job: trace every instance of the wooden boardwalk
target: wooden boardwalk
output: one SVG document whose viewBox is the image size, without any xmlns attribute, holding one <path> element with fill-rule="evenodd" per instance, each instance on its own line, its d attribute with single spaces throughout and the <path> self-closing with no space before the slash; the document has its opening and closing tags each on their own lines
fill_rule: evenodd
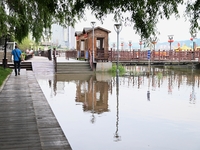
<svg viewBox="0 0 200 150">
<path fill-rule="evenodd" d="M 41 74 L 38 71 L 36 75 L 33 71 L 27 71 L 22 68 L 20 76 L 14 76 L 14 72 L 10 75 L 7 81 L 4 85 L 0 90 L 0 149 L 5 150 L 66 150 L 70 150 L 72 149 L 50 107 L 37 81 L 36 76 Z M 52 62 L 46 62 L 46 64 L 50 66 L 53 65 Z M 39 66 L 41 70 L 41 65 L 39 61 L 35 67 Z M 41 62 L 43 65 L 45 64 Z M 42 71 L 42 75 L 44 76 Z M 34 68 L 34 62 L 33 65 Z M 45 66 L 42 67 L 45 68 Z"/>
</svg>

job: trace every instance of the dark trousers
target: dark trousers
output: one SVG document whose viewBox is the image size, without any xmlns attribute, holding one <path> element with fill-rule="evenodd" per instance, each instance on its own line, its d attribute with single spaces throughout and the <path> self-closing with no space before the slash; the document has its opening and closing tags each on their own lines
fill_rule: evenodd
<svg viewBox="0 0 200 150">
<path fill-rule="evenodd" d="M 19 73 L 20 71 L 20 63 L 22 62 L 18 61 L 14 61 L 14 62 L 15 75 L 17 75 L 17 69 Z"/>
</svg>

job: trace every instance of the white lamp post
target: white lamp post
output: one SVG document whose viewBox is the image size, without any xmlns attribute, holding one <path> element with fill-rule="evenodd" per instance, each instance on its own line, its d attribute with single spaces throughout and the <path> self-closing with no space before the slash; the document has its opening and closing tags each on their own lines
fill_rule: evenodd
<svg viewBox="0 0 200 150">
<path fill-rule="evenodd" d="M 173 37 L 175 35 L 168 35 L 168 39 L 169 37 L 168 41 L 170 44 L 170 51 L 171 49 L 171 43 L 174 42 Z"/>
<path fill-rule="evenodd" d="M 119 34 L 122 29 L 122 25 L 120 24 L 114 24 L 114 28 L 117 33 L 117 75 L 119 75 Z"/>
<path fill-rule="evenodd" d="M 190 39 L 193 43 L 193 53 L 192 51 L 193 57 L 192 55 L 194 61 L 195 57 L 195 53 L 194 55 L 195 51 L 195 39 L 197 35 L 197 33 L 195 32 L 193 33 L 191 33 L 191 39 Z"/>
<path fill-rule="evenodd" d="M 93 53 L 93 63 L 94 61 L 94 28 L 96 24 L 97 23 L 93 21 L 92 20 L 91 25 L 93 29 L 93 45 L 92 43 L 93 49 L 92 47 L 93 51 L 92 50 Z"/>
<path fill-rule="evenodd" d="M 150 38 L 150 42 L 153 44 L 154 48 L 155 51 L 155 46 L 157 42 L 157 37 L 152 37 L 154 38 Z"/>
</svg>

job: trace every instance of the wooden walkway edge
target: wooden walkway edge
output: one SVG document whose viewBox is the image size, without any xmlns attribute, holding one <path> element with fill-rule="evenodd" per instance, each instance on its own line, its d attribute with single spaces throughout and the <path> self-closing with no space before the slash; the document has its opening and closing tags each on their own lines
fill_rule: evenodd
<svg viewBox="0 0 200 150">
<path fill-rule="evenodd" d="M 14 71 L 10 76 L 4 85 L 4 86 L 0 92 L 0 149 L 9 150 L 31 150 L 35 149 L 40 150 L 70 150 L 72 149 L 50 107 L 37 81 L 35 75 L 32 71 L 26 71 L 25 69 L 21 69 L 21 76 L 14 76 Z"/>
</svg>

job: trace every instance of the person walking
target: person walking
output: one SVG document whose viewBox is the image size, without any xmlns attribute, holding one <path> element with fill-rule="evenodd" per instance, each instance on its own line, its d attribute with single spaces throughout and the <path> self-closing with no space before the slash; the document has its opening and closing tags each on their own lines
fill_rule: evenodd
<svg viewBox="0 0 200 150">
<path fill-rule="evenodd" d="M 21 57 L 21 53 L 22 55 L 20 48 L 19 50 L 18 46 L 15 46 L 15 49 L 12 50 L 12 54 L 14 58 L 14 64 L 15 76 L 17 76 L 17 74 L 20 75 L 20 69 Z M 18 74 L 17 72 L 18 70 Z"/>
</svg>

